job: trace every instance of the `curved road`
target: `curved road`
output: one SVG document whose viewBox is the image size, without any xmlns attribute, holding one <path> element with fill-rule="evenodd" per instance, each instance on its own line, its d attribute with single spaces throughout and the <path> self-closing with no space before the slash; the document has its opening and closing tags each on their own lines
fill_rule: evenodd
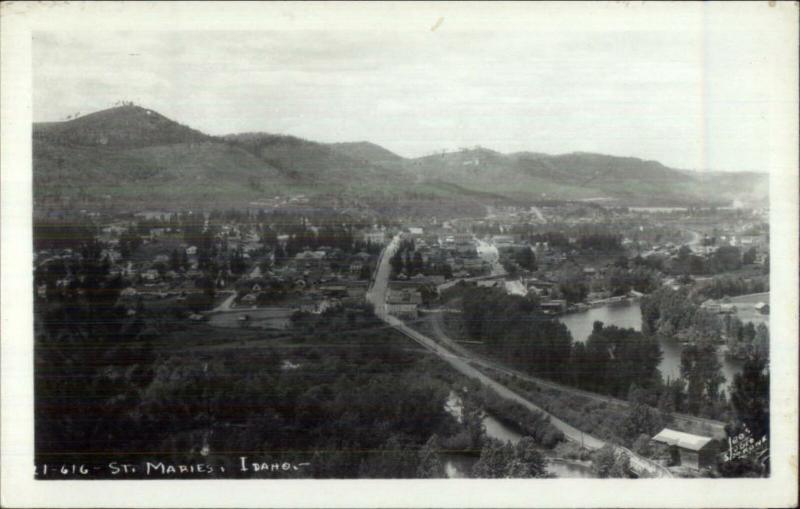
<svg viewBox="0 0 800 509">
<path fill-rule="evenodd" d="M 502 397 L 515 402 L 530 410 L 547 415 L 553 425 L 564 433 L 569 440 L 579 443 L 590 449 L 598 449 L 606 445 L 605 441 L 587 434 L 552 415 L 541 408 L 480 371 L 471 365 L 472 360 L 455 354 L 432 339 L 409 327 L 401 320 L 387 313 L 384 307 L 390 271 L 389 260 L 399 244 L 399 236 L 396 236 L 384 250 L 375 274 L 375 279 L 366 296 L 368 302 L 374 305 L 376 315 L 397 330 L 436 354 L 465 376 L 475 379 L 496 392 Z M 631 466 L 634 471 L 660 477 L 671 477 L 669 470 L 635 454 L 625 448 L 611 444 L 619 450 L 625 452 L 630 458 Z"/>
</svg>

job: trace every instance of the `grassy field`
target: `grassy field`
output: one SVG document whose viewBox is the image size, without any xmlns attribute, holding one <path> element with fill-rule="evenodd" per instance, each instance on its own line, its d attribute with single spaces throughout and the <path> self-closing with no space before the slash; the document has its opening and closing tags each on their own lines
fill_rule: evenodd
<svg viewBox="0 0 800 509">
<path fill-rule="evenodd" d="M 755 309 L 755 305 L 762 302 L 769 304 L 770 300 L 770 293 L 761 293 L 737 296 L 730 299 L 731 303 L 735 305 L 737 309 L 736 316 L 743 322 L 751 322 L 756 325 L 763 323 L 769 326 L 769 315 L 761 313 Z"/>
<path fill-rule="evenodd" d="M 244 309 L 239 312 L 231 312 L 217 313 L 210 316 L 208 324 L 217 327 L 258 329 L 281 330 L 289 329 L 290 323 L 290 319 L 295 310 L 288 307 L 275 307 L 271 306 L 257 309 Z M 240 320 L 241 317 L 246 315 L 250 318 L 245 321 Z"/>
</svg>

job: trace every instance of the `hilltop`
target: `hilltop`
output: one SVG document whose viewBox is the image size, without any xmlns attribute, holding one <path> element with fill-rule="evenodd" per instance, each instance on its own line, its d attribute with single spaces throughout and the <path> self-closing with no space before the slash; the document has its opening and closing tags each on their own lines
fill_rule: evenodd
<svg viewBox="0 0 800 509">
<path fill-rule="evenodd" d="M 89 114 L 78 118 L 61 122 L 50 122 L 33 125 L 33 138 L 37 140 L 61 145 L 103 147 L 122 149 L 146 147 L 147 146 L 210 141 L 212 137 L 171 120 L 152 110 L 133 105 L 124 105 Z"/>
</svg>

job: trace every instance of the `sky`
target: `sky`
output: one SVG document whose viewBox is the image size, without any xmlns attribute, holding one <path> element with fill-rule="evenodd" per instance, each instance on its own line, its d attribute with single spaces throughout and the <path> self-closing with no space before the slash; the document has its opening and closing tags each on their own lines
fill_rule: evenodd
<svg viewBox="0 0 800 509">
<path fill-rule="evenodd" d="M 36 32 L 33 36 L 33 100 L 35 121 L 53 121 L 106 108 L 121 100 L 130 101 L 212 135 L 258 131 L 293 135 L 321 142 L 372 141 L 408 158 L 478 145 L 503 152 L 528 151 L 556 154 L 580 151 L 654 159 L 674 168 L 734 171 L 768 171 L 770 128 L 776 104 L 771 99 L 775 67 L 765 35 L 754 31 L 643 30 L 525 31 L 448 30 L 446 21 L 435 30 L 405 31 L 238 31 Z"/>
</svg>

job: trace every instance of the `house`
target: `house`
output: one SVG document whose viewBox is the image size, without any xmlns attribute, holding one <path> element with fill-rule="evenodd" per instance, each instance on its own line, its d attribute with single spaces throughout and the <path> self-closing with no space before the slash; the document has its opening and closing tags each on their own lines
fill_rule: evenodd
<svg viewBox="0 0 800 509">
<path fill-rule="evenodd" d="M 338 299 L 321 298 L 319 295 L 306 295 L 296 308 L 298 310 L 302 312 L 316 314 L 321 314 L 330 309 L 336 308 L 342 304 Z"/>
<path fill-rule="evenodd" d="M 720 301 L 716 301 L 712 299 L 708 299 L 701 304 L 701 308 L 708 311 L 712 313 L 721 314 L 735 314 L 737 311 L 737 307 L 733 304 Z"/>
<path fill-rule="evenodd" d="M 149 282 L 158 281 L 160 278 L 158 271 L 155 269 L 148 269 L 142 273 L 142 277 L 144 280 Z"/>
<path fill-rule="evenodd" d="M 120 292 L 120 297 L 125 298 L 130 298 L 135 297 L 139 294 L 138 293 L 136 289 L 132 287 L 127 287 Z"/>
<path fill-rule="evenodd" d="M 470 233 L 455 233 L 453 236 L 453 241 L 457 244 L 469 244 L 473 243 L 473 235 Z"/>
<path fill-rule="evenodd" d="M 404 289 L 402 290 L 389 290 L 386 300 L 385 308 L 387 313 L 399 316 L 412 316 L 416 319 L 418 307 L 422 302 L 421 295 L 417 292 L 410 289 Z"/>
<path fill-rule="evenodd" d="M 332 297 L 343 297 L 347 296 L 347 286 L 340 284 L 327 284 L 325 285 L 320 285 L 319 289 L 324 295 Z"/>
<path fill-rule="evenodd" d="M 539 306 L 542 311 L 549 314 L 558 314 L 566 312 L 567 308 L 566 300 L 548 300 L 550 301 L 541 302 Z"/>
<path fill-rule="evenodd" d="M 368 243 L 382 245 L 386 244 L 386 232 L 381 230 L 372 230 L 363 233 L 363 240 Z"/>
<path fill-rule="evenodd" d="M 354 275 L 359 275 L 361 272 L 364 266 L 363 262 L 361 260 L 355 259 L 357 260 L 352 261 L 349 266 L 349 272 Z"/>
<path fill-rule="evenodd" d="M 682 432 L 667 428 L 665 428 L 651 439 L 652 441 L 672 447 L 676 448 L 675 455 L 672 460 L 679 465 L 695 469 L 699 469 L 709 467 L 714 465 L 716 456 L 718 452 L 716 444 L 711 437 L 709 437 Z"/>
<path fill-rule="evenodd" d="M 364 281 L 348 281 L 346 285 L 347 291 L 347 295 L 350 299 L 359 300 L 363 300 L 366 294 L 368 287 L 368 282 Z"/>
<path fill-rule="evenodd" d="M 460 255 L 464 257 L 470 257 L 474 258 L 478 256 L 478 252 L 477 247 L 473 244 L 458 244 L 456 248 L 456 252 Z"/>
<path fill-rule="evenodd" d="M 473 258 L 471 259 L 467 259 L 463 260 L 463 268 L 468 271 L 472 271 L 475 272 L 483 270 L 485 268 L 484 265 L 485 262 L 481 259 L 477 258 Z"/>
<path fill-rule="evenodd" d="M 509 235 L 496 235 L 492 238 L 492 242 L 498 247 L 505 247 L 513 245 L 514 240 L 513 236 Z"/>
<path fill-rule="evenodd" d="M 302 266 L 303 262 L 307 267 L 314 265 L 317 266 L 321 264 L 326 255 L 325 251 L 309 251 L 307 250 L 299 253 L 295 256 L 295 261 L 300 263 Z"/>
<path fill-rule="evenodd" d="M 769 304 L 763 302 L 759 302 L 754 306 L 755 310 L 764 315 L 769 315 L 770 313 L 770 308 Z"/>
</svg>

